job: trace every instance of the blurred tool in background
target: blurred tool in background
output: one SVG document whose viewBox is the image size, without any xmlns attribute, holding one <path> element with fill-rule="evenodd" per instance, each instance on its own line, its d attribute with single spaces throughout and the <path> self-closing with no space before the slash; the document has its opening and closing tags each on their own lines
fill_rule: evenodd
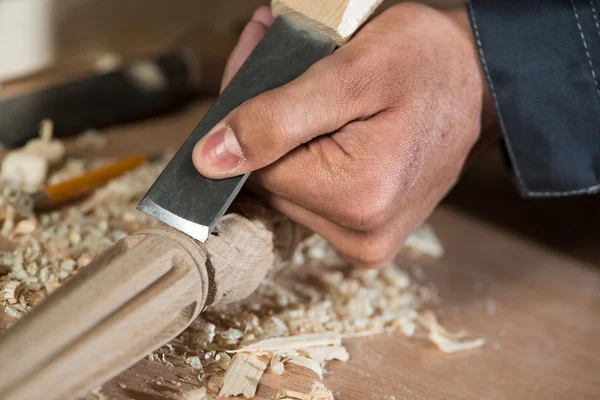
<svg viewBox="0 0 600 400">
<path fill-rule="evenodd" d="M 118 60 L 107 59 L 107 71 L 102 71 L 52 86 L 8 97 L 0 101 L 0 143 L 7 147 L 20 146 L 28 140 L 37 136 L 39 121 L 43 119 L 53 120 L 55 137 L 64 137 L 80 133 L 89 128 L 99 129 L 112 125 L 152 116 L 180 106 L 196 95 L 217 92 L 220 84 L 221 71 L 229 52 L 235 43 L 236 32 L 221 34 L 199 28 L 185 33 L 172 51 L 164 55 L 136 60 L 126 65 L 119 65 Z"/>
</svg>

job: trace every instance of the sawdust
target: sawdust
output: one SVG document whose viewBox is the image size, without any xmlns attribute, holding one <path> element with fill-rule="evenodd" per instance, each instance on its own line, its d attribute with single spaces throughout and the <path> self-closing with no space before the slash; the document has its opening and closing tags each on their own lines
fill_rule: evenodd
<svg viewBox="0 0 600 400">
<path fill-rule="evenodd" d="M 446 331 L 426 305 L 437 296 L 432 290 L 413 280 L 409 274 L 392 263 L 379 270 L 354 270 L 345 266 L 331 247 L 322 239 L 313 237 L 299 248 L 293 258 L 297 263 L 284 271 L 294 276 L 292 287 L 281 285 L 279 277 L 270 277 L 264 280 L 253 298 L 237 307 L 216 308 L 201 315 L 181 337 L 184 342 L 197 343 L 199 355 L 204 354 L 204 369 L 201 381 L 211 380 L 216 376 L 224 376 L 224 385 L 228 387 L 230 379 L 236 382 L 241 379 L 237 372 L 223 373 L 222 368 L 215 368 L 214 352 L 224 352 L 236 356 L 243 355 L 268 358 L 264 363 L 267 372 L 277 375 L 285 374 L 288 364 L 311 370 L 317 377 L 322 378 L 326 363 L 333 360 L 348 361 L 351 357 L 343 343 L 348 338 L 398 333 L 410 338 L 427 339 L 444 352 L 466 350 L 483 345 L 483 340 L 470 340 L 463 331 L 456 334 Z M 310 393 L 299 399 L 309 399 Z M 217 393 L 209 388 L 208 394 Z"/>
<path fill-rule="evenodd" d="M 48 212 L 34 213 L 30 192 L 38 188 L 22 187 L 13 181 L 0 180 L 0 231 L 2 242 L 0 253 L 0 294 L 0 303 L 5 313 L 16 319 L 21 318 L 31 307 L 40 301 L 117 240 L 135 231 L 154 223 L 153 218 L 134 209 L 137 202 L 156 178 L 166 163 L 166 158 L 149 163 L 114 180 L 82 202 L 61 209 Z M 69 179 L 96 168 L 105 161 L 90 162 L 79 159 L 67 159 L 64 165 L 47 179 L 54 182 Z M 18 284 L 21 296 L 15 296 L 19 301 L 15 304 L 13 297 L 6 298 L 8 290 Z"/>
<path fill-rule="evenodd" d="M 396 265 L 390 264 L 379 270 L 353 270 L 348 268 L 329 244 L 317 236 L 312 236 L 295 251 L 293 265 L 283 271 L 298 274 L 292 285 L 282 285 L 276 275 L 267 277 L 251 300 L 224 309 L 216 308 L 203 313 L 179 338 L 197 346 L 192 352 L 181 356 L 168 346 L 169 362 L 163 353 L 152 352 L 147 359 L 170 367 L 177 363 L 185 364 L 198 375 L 198 389 L 186 394 L 191 399 L 215 399 L 219 396 L 242 395 L 253 397 L 264 371 L 278 375 L 285 374 L 287 364 L 312 370 L 320 379 L 327 363 L 333 360 L 348 361 L 351 356 L 343 344 L 347 338 L 385 334 L 400 334 L 410 338 L 427 338 L 446 353 L 481 347 L 485 341 L 447 332 L 425 307 L 435 296 L 435 292 L 420 283 L 425 274 L 417 274 L 419 283 Z M 81 202 L 50 212 L 34 213 L 29 193 L 23 186 L 7 181 L 0 181 L 0 305 L 11 318 L 18 319 L 113 243 L 126 235 L 156 223 L 151 217 L 135 210 L 135 206 L 166 164 L 166 158 L 145 164 L 112 181 Z M 80 175 L 107 162 L 67 158 L 62 166 L 51 173 L 44 183 L 54 183 Z M 413 254 L 440 257 L 444 250 L 430 227 L 407 242 L 407 251 Z M 312 392 L 305 394 L 282 390 L 280 399 L 320 400 L 333 399 L 332 393 L 316 382 Z"/>
</svg>

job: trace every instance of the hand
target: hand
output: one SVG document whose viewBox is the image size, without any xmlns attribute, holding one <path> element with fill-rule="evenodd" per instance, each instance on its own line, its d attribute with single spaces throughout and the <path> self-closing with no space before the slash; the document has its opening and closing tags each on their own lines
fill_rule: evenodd
<svg viewBox="0 0 600 400">
<path fill-rule="evenodd" d="M 454 184 L 470 150 L 479 137 L 483 107 L 486 98 L 485 85 L 465 11 L 445 13 L 417 4 L 401 4 L 389 9 L 364 26 L 349 43 L 316 64 L 293 82 L 255 97 L 232 112 L 196 145 L 193 156 L 194 165 L 204 176 L 220 179 L 251 171 L 250 188 L 261 196 L 268 204 L 327 239 L 354 265 L 366 267 L 380 266 L 392 257 L 410 233 L 422 223 Z M 230 58 L 224 77 L 224 85 L 228 82 L 273 21 L 269 9 L 261 8 L 255 13 Z"/>
</svg>

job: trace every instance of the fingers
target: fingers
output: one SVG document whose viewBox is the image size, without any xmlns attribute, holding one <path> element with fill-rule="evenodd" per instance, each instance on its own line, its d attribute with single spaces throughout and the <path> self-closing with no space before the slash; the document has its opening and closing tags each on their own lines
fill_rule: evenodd
<svg viewBox="0 0 600 400">
<path fill-rule="evenodd" d="M 236 46 L 232 52 L 229 58 L 223 74 L 221 90 L 225 88 L 259 42 L 273 22 L 275 18 L 272 14 L 270 7 L 263 6 L 257 9 L 254 13 L 251 19 L 242 32 Z"/>
<path fill-rule="evenodd" d="M 310 229 L 331 243 L 347 261 L 356 267 L 363 268 L 376 268 L 384 265 L 393 258 L 405 239 L 400 230 L 383 231 L 375 233 L 363 233 L 345 229 L 321 216 L 290 201 L 263 191 L 259 196 L 270 206 L 286 215 L 292 220 Z"/>
<path fill-rule="evenodd" d="M 209 178 L 223 178 L 234 176 L 261 168 L 272 163 L 296 147 L 318 136 L 336 131 L 350 121 L 366 118 L 380 111 L 384 106 L 374 94 L 370 83 L 373 78 L 368 72 L 369 68 L 352 61 L 362 59 L 349 47 L 341 50 L 317 63 L 297 79 L 281 87 L 264 93 L 246 102 L 231 113 L 219 123 L 195 146 L 193 160 L 198 171 Z"/>
<path fill-rule="evenodd" d="M 414 164 L 414 158 L 419 154 L 403 148 L 406 143 L 397 143 L 394 137 L 388 134 L 393 128 L 384 113 L 366 121 L 357 121 L 347 125 L 334 134 L 320 137 L 303 146 L 297 148 L 275 163 L 252 174 L 250 179 L 272 193 L 312 211 L 345 228 L 363 232 L 377 229 L 390 221 L 393 212 L 399 208 L 396 195 L 418 178 L 418 173 L 410 173 L 405 177 L 397 173 L 397 164 L 404 162 Z"/>
</svg>

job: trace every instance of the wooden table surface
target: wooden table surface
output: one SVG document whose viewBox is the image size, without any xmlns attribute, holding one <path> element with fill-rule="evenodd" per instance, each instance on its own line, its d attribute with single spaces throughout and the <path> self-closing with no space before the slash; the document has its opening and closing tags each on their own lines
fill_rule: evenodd
<svg viewBox="0 0 600 400">
<path fill-rule="evenodd" d="M 400 335 L 389 334 L 345 341 L 351 356 L 350 362 L 329 362 L 324 383 L 337 394 L 337 400 L 401 399 L 600 399 L 600 269 L 556 252 L 533 241 L 469 215 L 451 205 L 443 204 L 430 219 L 447 251 L 441 260 L 425 260 L 422 265 L 428 283 L 438 289 L 440 300 L 438 311 L 443 323 L 452 328 L 464 328 L 474 335 L 488 340 L 482 349 L 446 356 L 426 341 L 408 339 Z M 209 106 L 204 102 L 177 114 L 150 121 L 109 130 L 109 146 L 98 155 L 121 155 L 178 146 Z M 103 386 L 102 393 L 110 399 L 152 400 L 177 398 L 180 390 L 193 388 L 190 383 L 178 388 L 156 384 L 157 377 L 194 380 L 190 368 L 159 367 L 145 359 Z M 282 377 L 266 373 L 259 388 L 257 399 L 274 399 L 278 388 L 309 389 L 315 377 L 298 367 L 290 366 Z"/>
</svg>

